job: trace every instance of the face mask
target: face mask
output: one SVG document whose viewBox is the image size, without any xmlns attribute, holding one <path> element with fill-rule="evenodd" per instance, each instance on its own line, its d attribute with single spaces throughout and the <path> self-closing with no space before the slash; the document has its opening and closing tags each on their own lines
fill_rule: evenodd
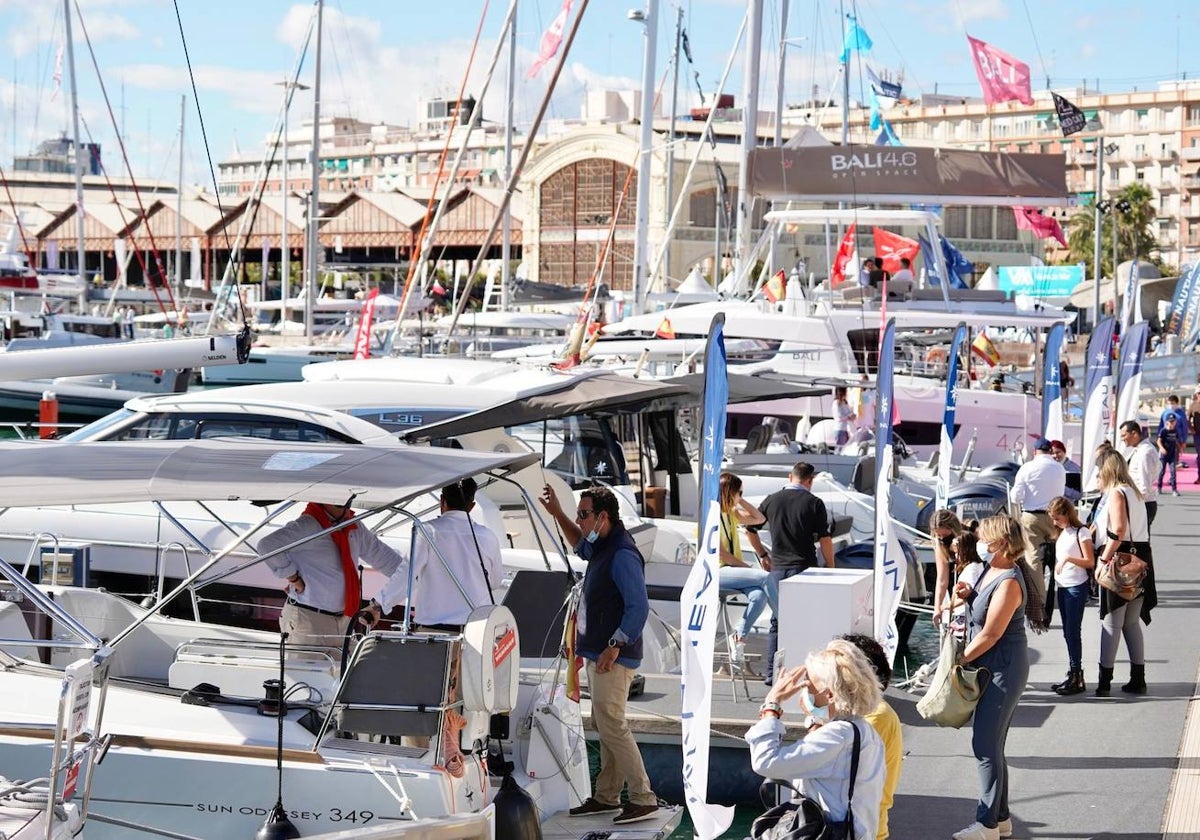
<svg viewBox="0 0 1200 840">
<path fill-rule="evenodd" d="M 980 558 L 985 562 L 989 562 L 992 558 L 993 554 L 988 548 L 988 543 L 979 540 L 976 544 L 976 551 Z"/>
<path fill-rule="evenodd" d="M 599 537 L 599 531 L 598 526 L 590 532 L 585 536 L 585 540 L 589 543 L 595 543 Z"/>
<path fill-rule="evenodd" d="M 825 706 L 821 707 L 816 705 L 816 701 L 811 691 L 806 689 L 802 697 L 804 703 L 808 710 L 810 716 L 819 721 L 829 721 L 829 707 Z"/>
</svg>

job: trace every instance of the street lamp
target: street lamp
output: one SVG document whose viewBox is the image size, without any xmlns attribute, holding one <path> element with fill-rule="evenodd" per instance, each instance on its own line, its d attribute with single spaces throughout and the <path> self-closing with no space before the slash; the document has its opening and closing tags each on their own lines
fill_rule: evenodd
<svg viewBox="0 0 1200 840">
<path fill-rule="evenodd" d="M 1094 241 L 1093 246 L 1094 302 L 1093 331 L 1101 319 L 1100 285 L 1101 281 L 1101 217 L 1103 212 L 1100 207 L 1103 185 L 1104 153 L 1103 126 L 1099 118 L 1094 118 L 1085 125 L 1087 129 L 1096 132 L 1096 142 L 1098 149 L 1096 164 L 1096 190 L 1093 202 L 1094 210 Z"/>
<path fill-rule="evenodd" d="M 282 198 L 281 221 L 281 306 L 280 319 L 281 325 L 285 325 L 288 319 L 287 302 L 290 290 L 290 258 L 288 236 L 288 117 L 292 92 L 296 90 L 309 90 L 310 86 L 286 79 L 274 84 L 283 87 L 285 96 L 282 132 L 282 171 L 281 188 Z M 264 266 L 263 295 L 265 302 L 266 284 L 265 267 Z"/>
</svg>

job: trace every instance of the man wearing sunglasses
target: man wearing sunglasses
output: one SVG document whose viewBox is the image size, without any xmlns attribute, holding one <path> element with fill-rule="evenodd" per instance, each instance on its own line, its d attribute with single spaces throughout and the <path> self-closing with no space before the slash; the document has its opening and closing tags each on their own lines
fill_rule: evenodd
<svg viewBox="0 0 1200 840">
<path fill-rule="evenodd" d="M 540 499 L 578 555 L 588 563 L 583 583 L 583 594 L 577 618 L 576 652 L 587 661 L 587 677 L 591 694 L 592 714 L 601 742 L 601 765 L 593 796 L 569 812 L 573 817 L 615 813 L 613 823 L 624 824 L 652 818 L 657 810 L 657 798 L 651 788 L 640 752 L 624 717 L 629 689 L 642 657 L 642 633 L 649 612 L 644 573 L 644 559 L 619 517 L 618 500 L 607 487 L 592 487 L 581 492 L 574 519 L 564 511 L 553 489 L 547 484 Z M 623 808 L 620 803 L 621 791 L 628 784 L 628 801 Z"/>
</svg>

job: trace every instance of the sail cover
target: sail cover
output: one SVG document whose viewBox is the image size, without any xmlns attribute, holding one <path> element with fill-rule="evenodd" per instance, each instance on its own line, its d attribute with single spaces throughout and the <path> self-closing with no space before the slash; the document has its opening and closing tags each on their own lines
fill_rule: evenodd
<svg viewBox="0 0 1200 840">
<path fill-rule="evenodd" d="M 892 202 L 966 205 L 1033 206 L 1066 206 L 1068 197 L 1064 154 L 1007 153 L 946 149 L 854 145 L 843 146 L 787 148 L 767 147 L 752 149 L 748 158 L 750 190 L 754 195 L 774 200 L 799 199 L 818 201 Z"/>
</svg>

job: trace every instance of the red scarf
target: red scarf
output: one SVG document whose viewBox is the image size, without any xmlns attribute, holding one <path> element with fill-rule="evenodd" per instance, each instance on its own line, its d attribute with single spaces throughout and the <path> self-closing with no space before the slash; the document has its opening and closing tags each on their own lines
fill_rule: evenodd
<svg viewBox="0 0 1200 840">
<path fill-rule="evenodd" d="M 359 573 L 352 554 L 349 541 L 350 532 L 357 528 L 357 524 L 351 524 L 329 534 L 338 550 L 344 578 L 344 602 L 343 615 L 352 616 L 357 613 L 361 602 Z M 323 530 L 332 527 L 335 523 L 327 512 L 320 504 L 309 502 L 304 512 L 316 520 Z"/>
</svg>

